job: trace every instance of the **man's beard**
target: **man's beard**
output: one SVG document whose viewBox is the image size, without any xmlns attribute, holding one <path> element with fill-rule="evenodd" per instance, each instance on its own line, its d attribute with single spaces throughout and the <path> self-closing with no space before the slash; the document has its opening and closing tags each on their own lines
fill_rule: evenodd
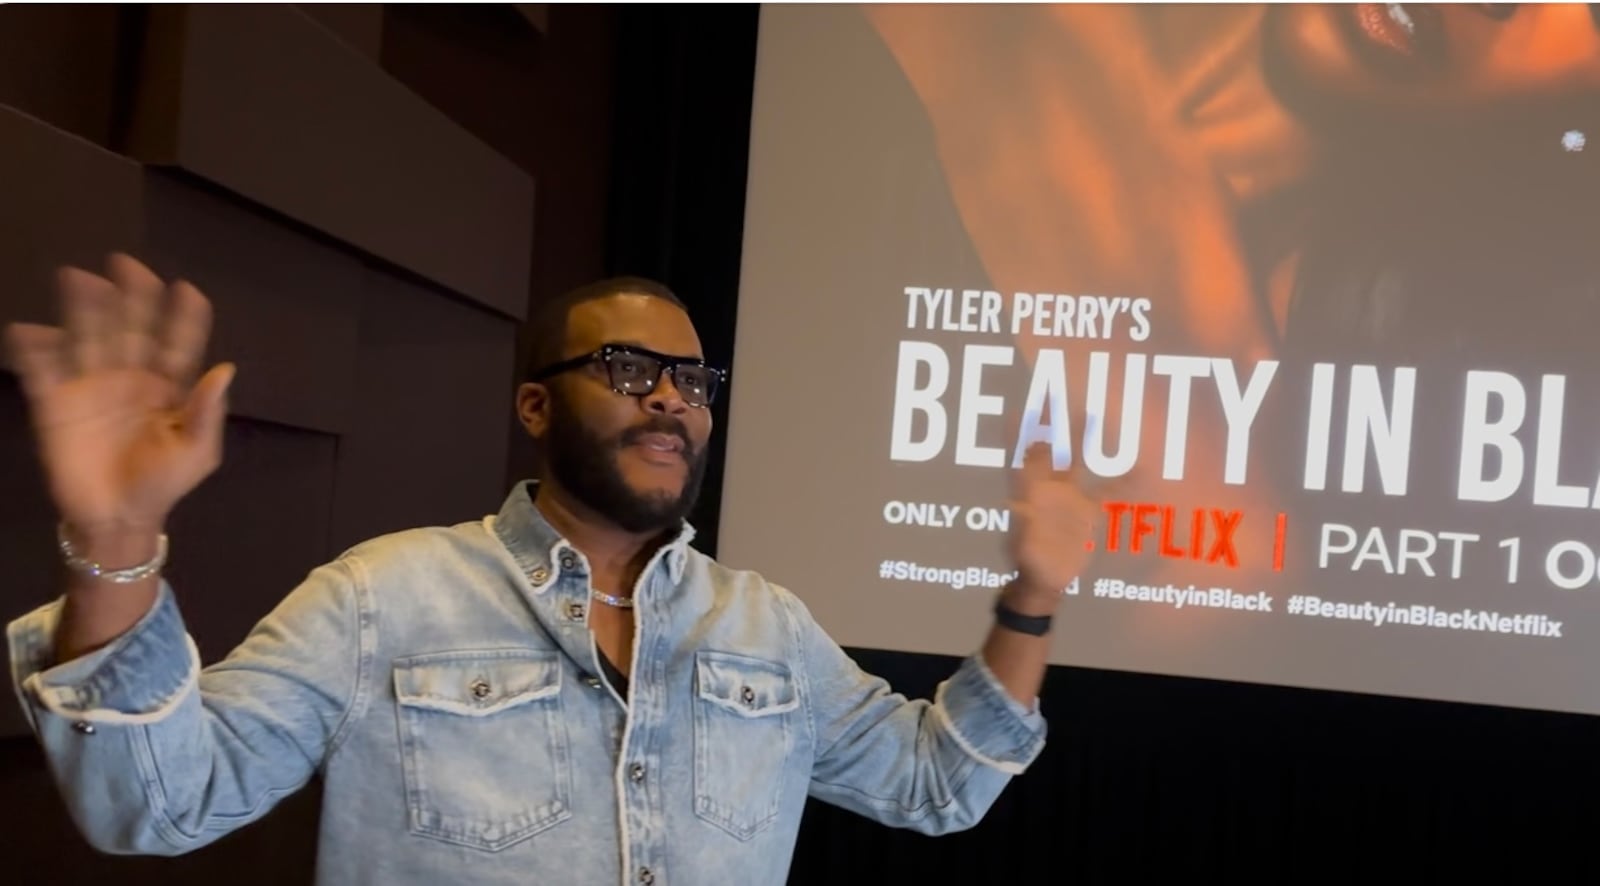
<svg viewBox="0 0 1600 886">
<path fill-rule="evenodd" d="M 626 532 L 641 534 L 676 528 L 696 505 L 707 463 L 705 448 L 695 449 L 682 422 L 665 415 L 654 414 L 645 422 L 629 429 L 613 440 L 604 440 L 594 433 L 558 394 L 552 397 L 552 417 L 544 445 L 546 463 L 551 477 L 578 501 Z M 619 451 L 650 432 L 677 435 L 683 442 L 682 456 L 689 467 L 682 487 L 677 495 L 656 492 L 640 494 L 629 486 L 615 461 Z"/>
</svg>

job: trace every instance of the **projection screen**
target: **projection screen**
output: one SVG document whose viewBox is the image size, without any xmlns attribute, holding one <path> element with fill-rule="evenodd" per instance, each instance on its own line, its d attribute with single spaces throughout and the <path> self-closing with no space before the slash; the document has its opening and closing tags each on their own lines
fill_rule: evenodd
<svg viewBox="0 0 1600 886">
<path fill-rule="evenodd" d="M 1587 5 L 978 5 L 768 6 L 762 10 L 720 557 L 792 588 L 842 645 L 960 655 L 976 650 L 1007 572 L 1008 483 L 1026 444 L 1047 440 L 1061 469 L 1081 460 L 1105 506 L 1092 561 L 1063 595 L 1051 661 L 1077 666 L 1589 713 L 1600 712 L 1600 422 L 1596 320 L 1600 315 L 1600 142 L 1600 23 Z"/>
</svg>

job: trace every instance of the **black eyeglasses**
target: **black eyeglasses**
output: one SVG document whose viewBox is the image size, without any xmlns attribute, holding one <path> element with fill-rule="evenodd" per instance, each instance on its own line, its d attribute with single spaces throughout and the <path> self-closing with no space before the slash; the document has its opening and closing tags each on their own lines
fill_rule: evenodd
<svg viewBox="0 0 1600 886">
<path fill-rule="evenodd" d="M 531 375 L 529 381 L 539 381 L 596 362 L 606 367 L 611 387 L 616 393 L 633 396 L 644 396 L 653 392 L 663 374 L 669 374 L 675 387 L 686 404 L 702 409 L 712 403 L 720 386 L 727 379 L 728 371 L 707 365 L 703 359 L 671 356 L 635 346 L 615 344 L 607 344 L 593 352 L 556 363 Z"/>
</svg>

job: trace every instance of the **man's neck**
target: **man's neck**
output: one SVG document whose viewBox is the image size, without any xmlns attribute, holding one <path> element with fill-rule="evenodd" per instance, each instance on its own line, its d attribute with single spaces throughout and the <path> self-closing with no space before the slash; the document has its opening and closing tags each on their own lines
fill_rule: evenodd
<svg viewBox="0 0 1600 886">
<path fill-rule="evenodd" d="M 591 580 L 596 589 L 616 596 L 631 596 L 639 576 L 650 559 L 668 538 L 662 533 L 635 534 L 619 529 L 567 495 L 557 484 L 544 481 L 538 485 L 533 505 L 551 526 L 587 559 L 591 572 Z"/>
</svg>

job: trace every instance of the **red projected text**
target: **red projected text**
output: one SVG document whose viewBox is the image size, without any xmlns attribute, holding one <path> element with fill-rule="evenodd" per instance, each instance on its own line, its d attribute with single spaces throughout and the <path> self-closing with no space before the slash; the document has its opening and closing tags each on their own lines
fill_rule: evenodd
<svg viewBox="0 0 1600 886">
<path fill-rule="evenodd" d="M 1241 511 L 1201 508 L 1179 510 L 1173 506 L 1148 503 L 1105 502 L 1104 507 L 1107 518 L 1106 549 L 1112 553 L 1125 548 L 1129 553 L 1140 554 L 1150 550 L 1164 557 L 1200 561 L 1236 568 L 1240 564 L 1233 538 L 1243 516 Z"/>
</svg>

